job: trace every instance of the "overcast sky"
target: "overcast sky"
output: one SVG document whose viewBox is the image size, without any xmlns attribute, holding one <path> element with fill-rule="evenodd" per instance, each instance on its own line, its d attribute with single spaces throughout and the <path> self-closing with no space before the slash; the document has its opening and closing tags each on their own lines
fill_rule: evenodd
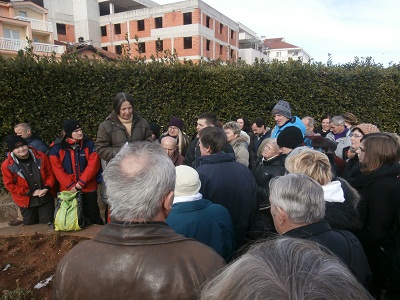
<svg viewBox="0 0 400 300">
<path fill-rule="evenodd" d="M 258 37 L 263 36 L 270 38 L 284 37 L 286 42 L 303 48 L 315 61 L 326 63 L 330 52 L 334 64 L 352 62 L 356 56 L 360 58 L 371 56 L 376 63 L 383 63 L 386 67 L 389 62 L 400 63 L 400 0 L 280 0 L 205 0 L 206 3 L 233 20 L 241 23 L 257 33 Z M 162 4 L 180 1 L 170 0 L 153 0 L 157 3 Z"/>
</svg>

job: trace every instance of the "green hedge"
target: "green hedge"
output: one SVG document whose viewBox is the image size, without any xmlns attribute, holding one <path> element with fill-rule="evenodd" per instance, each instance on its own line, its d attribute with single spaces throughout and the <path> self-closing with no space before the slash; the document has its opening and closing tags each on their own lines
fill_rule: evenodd
<svg viewBox="0 0 400 300">
<path fill-rule="evenodd" d="M 121 61 L 116 62 L 94 61 L 72 57 L 65 57 L 60 61 L 50 58 L 39 59 L 31 55 L 24 54 L 12 59 L 0 58 L 0 105 L 1 117 L 0 129 L 3 137 L 13 132 L 13 124 L 24 121 L 29 122 L 47 143 L 52 142 L 62 129 L 63 120 L 73 117 L 83 123 L 85 134 L 95 137 L 98 125 L 111 111 L 113 97 L 117 92 L 125 91 L 133 95 L 136 100 L 136 110 L 150 122 L 154 121 L 165 127 L 171 116 L 181 117 L 185 122 L 185 130 L 190 135 L 195 133 L 196 115 L 207 111 L 214 112 L 222 122 L 234 120 L 240 115 L 247 115 L 250 119 L 263 116 L 272 127 L 271 107 L 280 99 L 285 99 L 291 104 L 293 114 L 300 116 L 310 115 L 318 119 L 325 113 L 339 114 L 345 111 L 353 112 L 362 121 L 377 124 L 382 131 L 400 132 L 400 65 L 393 65 L 388 68 L 366 61 L 356 60 L 352 63 L 338 66 L 328 66 L 318 63 L 304 65 L 297 61 L 291 61 L 286 64 L 278 63 L 267 64 L 258 62 L 251 66 L 241 63 L 224 65 L 217 63 L 193 64 L 189 62 L 168 64 L 155 62 L 148 63 Z"/>
</svg>

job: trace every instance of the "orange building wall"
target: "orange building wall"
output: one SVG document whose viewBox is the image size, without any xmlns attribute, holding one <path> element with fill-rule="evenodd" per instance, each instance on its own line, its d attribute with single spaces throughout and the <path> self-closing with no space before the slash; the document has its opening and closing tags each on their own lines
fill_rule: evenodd
<svg viewBox="0 0 400 300">
<path fill-rule="evenodd" d="M 220 22 L 216 20 L 215 23 L 215 28 L 214 33 L 215 31 L 215 37 L 220 40 L 224 42 L 228 42 L 228 26 L 224 24 L 223 23 L 223 28 L 222 33 L 219 33 L 220 25 L 221 24 Z"/>
<path fill-rule="evenodd" d="M 173 51 L 172 47 L 174 47 L 179 57 L 186 56 L 200 56 L 202 53 L 204 57 L 211 59 L 215 58 L 225 60 L 229 59 L 228 49 L 225 45 L 221 56 L 219 53 L 219 43 L 215 43 L 212 39 L 210 42 L 210 50 L 206 51 L 206 38 L 198 36 L 192 36 L 192 49 L 184 49 L 183 37 L 174 38 L 174 43 L 171 38 L 163 39 L 163 49 Z M 132 20 L 128 22 L 131 41 L 136 35 L 139 39 L 139 42 L 144 42 L 143 39 L 151 36 L 151 29 L 155 29 L 155 17 L 144 18 L 144 31 L 138 31 L 137 20 Z M 222 35 L 219 31 L 219 22 L 210 17 L 210 29 L 214 28 L 215 38 L 220 40 L 233 46 L 237 46 L 238 34 L 236 30 L 232 39 L 230 39 L 230 29 L 224 23 Z M 106 24 L 107 35 L 101 38 L 101 43 L 126 43 L 124 35 L 128 32 L 127 23 L 125 22 L 121 24 L 121 34 L 117 35 L 113 34 L 114 30 L 114 24 Z M 166 13 L 162 17 L 163 28 L 183 26 L 183 12 L 179 11 Z M 142 54 L 148 58 L 152 55 L 156 56 L 156 40 L 145 41 L 146 52 Z M 192 11 L 192 24 L 200 24 L 202 11 L 197 8 Z M 136 46 L 133 41 L 131 44 L 132 49 L 131 52 L 132 57 L 137 56 Z M 206 19 L 207 15 L 203 13 L 201 25 L 206 26 Z M 114 47 L 109 47 L 109 51 L 115 51 Z M 201 39 L 203 43 L 201 50 Z M 213 24 L 215 21 L 215 29 Z M 235 57 L 237 55 L 235 50 Z"/>
<path fill-rule="evenodd" d="M 13 11 L 9 5 L 8 3 L 0 3 L 0 16 L 9 18 L 13 18 Z"/>
<path fill-rule="evenodd" d="M 75 43 L 75 34 L 74 25 L 68 24 L 66 24 L 66 35 L 58 34 L 57 35 L 57 40 L 58 40 L 62 42 L 70 42 Z"/>
</svg>

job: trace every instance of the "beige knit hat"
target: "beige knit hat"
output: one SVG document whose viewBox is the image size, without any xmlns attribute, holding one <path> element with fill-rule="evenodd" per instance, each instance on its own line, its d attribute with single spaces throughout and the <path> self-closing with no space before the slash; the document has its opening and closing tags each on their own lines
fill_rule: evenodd
<svg viewBox="0 0 400 300">
<path fill-rule="evenodd" d="M 375 125 L 368 123 L 361 123 L 352 128 L 352 132 L 357 129 L 364 135 L 366 135 L 370 133 L 377 133 L 381 131 Z"/>
<path fill-rule="evenodd" d="M 175 192 L 175 196 L 189 196 L 197 194 L 200 190 L 201 184 L 198 174 L 196 170 L 188 166 L 181 165 L 176 167 L 176 177 Z"/>
</svg>

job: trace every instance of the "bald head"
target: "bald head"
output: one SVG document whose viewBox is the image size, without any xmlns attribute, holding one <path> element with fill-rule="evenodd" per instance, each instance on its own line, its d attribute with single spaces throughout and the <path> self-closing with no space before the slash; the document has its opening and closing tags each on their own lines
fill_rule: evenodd
<svg viewBox="0 0 400 300">
<path fill-rule="evenodd" d="M 166 136 L 161 139 L 161 145 L 164 150 L 165 150 L 169 157 L 172 157 L 177 147 L 176 139 L 172 137 L 168 136 Z"/>
</svg>

